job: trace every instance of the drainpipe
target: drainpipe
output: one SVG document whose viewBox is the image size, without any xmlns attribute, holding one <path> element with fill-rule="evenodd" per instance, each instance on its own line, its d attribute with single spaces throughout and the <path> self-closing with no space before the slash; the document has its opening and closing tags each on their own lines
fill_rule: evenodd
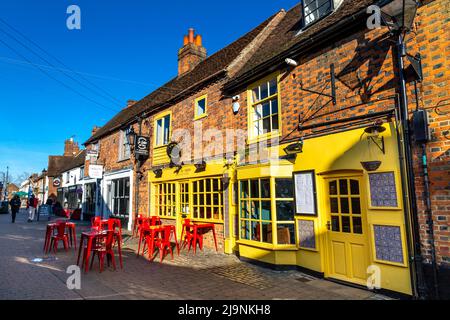
<svg viewBox="0 0 450 320">
<path fill-rule="evenodd" d="M 406 218 L 406 223 L 408 238 L 410 234 L 412 245 L 410 246 L 412 256 L 411 269 L 413 284 L 413 293 L 415 298 L 422 299 L 427 299 L 427 288 L 424 276 L 421 250 L 416 193 L 413 166 L 409 122 L 408 102 L 406 90 L 406 83 L 404 73 L 404 63 L 403 58 L 406 54 L 406 50 L 403 32 L 399 32 L 397 42 L 397 50 L 396 60 L 399 76 L 399 115 L 402 129 L 401 132 L 403 144 L 402 148 L 404 159 L 400 161 L 401 170 L 403 174 L 403 183 L 407 190 L 403 189 L 404 197 L 404 206 Z"/>
<path fill-rule="evenodd" d="M 137 223 L 139 212 L 139 195 L 140 175 L 141 165 L 141 161 L 135 154 L 136 164 L 136 169 L 135 190 L 135 218 L 134 223 L 132 223 L 132 227 L 133 229 L 133 224 Z M 139 136 L 143 135 L 142 134 L 142 118 L 138 118 L 139 130 Z"/>
<path fill-rule="evenodd" d="M 426 205 L 427 223 L 430 235 L 431 249 L 431 253 L 433 276 L 434 294 L 436 299 L 439 299 L 439 288 L 437 270 L 436 257 L 435 242 L 434 231 L 434 227 L 431 203 L 430 194 L 430 183 L 428 169 L 427 164 L 428 160 L 427 159 L 426 144 L 422 144 L 422 165 L 423 169 L 424 191 Z"/>
</svg>

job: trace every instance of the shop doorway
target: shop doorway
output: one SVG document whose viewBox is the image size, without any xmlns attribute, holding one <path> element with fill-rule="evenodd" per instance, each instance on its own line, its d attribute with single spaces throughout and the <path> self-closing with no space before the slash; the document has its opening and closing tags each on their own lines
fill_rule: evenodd
<svg viewBox="0 0 450 320">
<path fill-rule="evenodd" d="M 327 277 L 333 278 L 362 285 L 366 285 L 367 281 L 367 269 L 369 265 L 369 255 L 368 236 L 367 213 L 364 200 L 364 189 L 362 185 L 361 177 L 340 177 L 325 179 L 327 195 L 327 234 L 328 268 Z"/>
</svg>

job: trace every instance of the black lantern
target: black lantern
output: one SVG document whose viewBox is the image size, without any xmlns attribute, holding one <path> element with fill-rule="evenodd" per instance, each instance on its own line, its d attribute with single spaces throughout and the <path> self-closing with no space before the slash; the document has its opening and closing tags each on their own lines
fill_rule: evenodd
<svg viewBox="0 0 450 320">
<path fill-rule="evenodd" d="M 201 161 L 203 162 L 197 163 L 194 165 L 196 169 L 197 172 L 204 171 L 206 170 L 206 167 L 207 165 L 205 161 Z"/>
<path fill-rule="evenodd" d="M 287 155 L 295 155 L 303 152 L 303 147 L 304 143 L 303 140 L 301 140 L 297 142 L 287 146 L 284 150 L 285 151 Z"/>
<path fill-rule="evenodd" d="M 134 146 L 135 144 L 136 138 L 136 134 L 133 127 L 131 126 L 129 130 L 127 132 L 127 139 L 130 146 Z"/>
<path fill-rule="evenodd" d="M 154 173 L 156 178 L 161 178 L 163 173 L 163 170 L 161 169 L 156 169 L 152 171 L 154 172 L 152 173 Z"/>
<path fill-rule="evenodd" d="M 404 31 L 406 32 L 411 30 L 417 10 L 418 6 L 418 2 L 415 0 L 395 0 L 382 7 L 382 15 L 385 22 L 391 30 L 400 31 Z"/>
</svg>

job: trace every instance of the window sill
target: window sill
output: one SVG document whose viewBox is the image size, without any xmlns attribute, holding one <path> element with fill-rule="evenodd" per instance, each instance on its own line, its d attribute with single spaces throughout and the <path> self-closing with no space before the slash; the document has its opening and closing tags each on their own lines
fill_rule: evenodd
<svg viewBox="0 0 450 320">
<path fill-rule="evenodd" d="M 295 245 L 276 245 L 246 240 L 237 240 L 236 243 L 240 245 L 244 245 L 272 251 L 297 251 L 299 250 L 297 246 Z"/>
<path fill-rule="evenodd" d="M 279 133 L 270 133 L 254 137 L 250 137 L 248 140 L 248 145 L 271 139 L 281 137 L 281 132 L 277 132 Z"/>
<path fill-rule="evenodd" d="M 204 114 L 199 116 L 194 117 L 194 121 L 200 120 L 208 117 L 208 114 Z"/>
<path fill-rule="evenodd" d="M 131 157 L 127 157 L 129 158 L 119 159 L 118 158 L 117 163 L 121 163 L 126 161 L 130 161 L 131 159 Z"/>
</svg>

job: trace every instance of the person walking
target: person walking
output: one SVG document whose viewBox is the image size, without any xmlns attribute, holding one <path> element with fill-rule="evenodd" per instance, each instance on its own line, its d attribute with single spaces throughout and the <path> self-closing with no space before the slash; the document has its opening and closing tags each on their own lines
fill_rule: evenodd
<svg viewBox="0 0 450 320">
<path fill-rule="evenodd" d="M 12 214 L 12 223 L 15 223 L 16 216 L 20 209 L 21 205 L 21 201 L 19 197 L 20 196 L 15 195 L 10 201 L 11 210 Z"/>
<path fill-rule="evenodd" d="M 34 219 L 38 202 L 38 200 L 39 199 L 35 198 L 34 194 L 31 194 L 30 198 L 28 200 L 27 207 L 29 215 L 28 222 L 31 223 Z"/>
</svg>

